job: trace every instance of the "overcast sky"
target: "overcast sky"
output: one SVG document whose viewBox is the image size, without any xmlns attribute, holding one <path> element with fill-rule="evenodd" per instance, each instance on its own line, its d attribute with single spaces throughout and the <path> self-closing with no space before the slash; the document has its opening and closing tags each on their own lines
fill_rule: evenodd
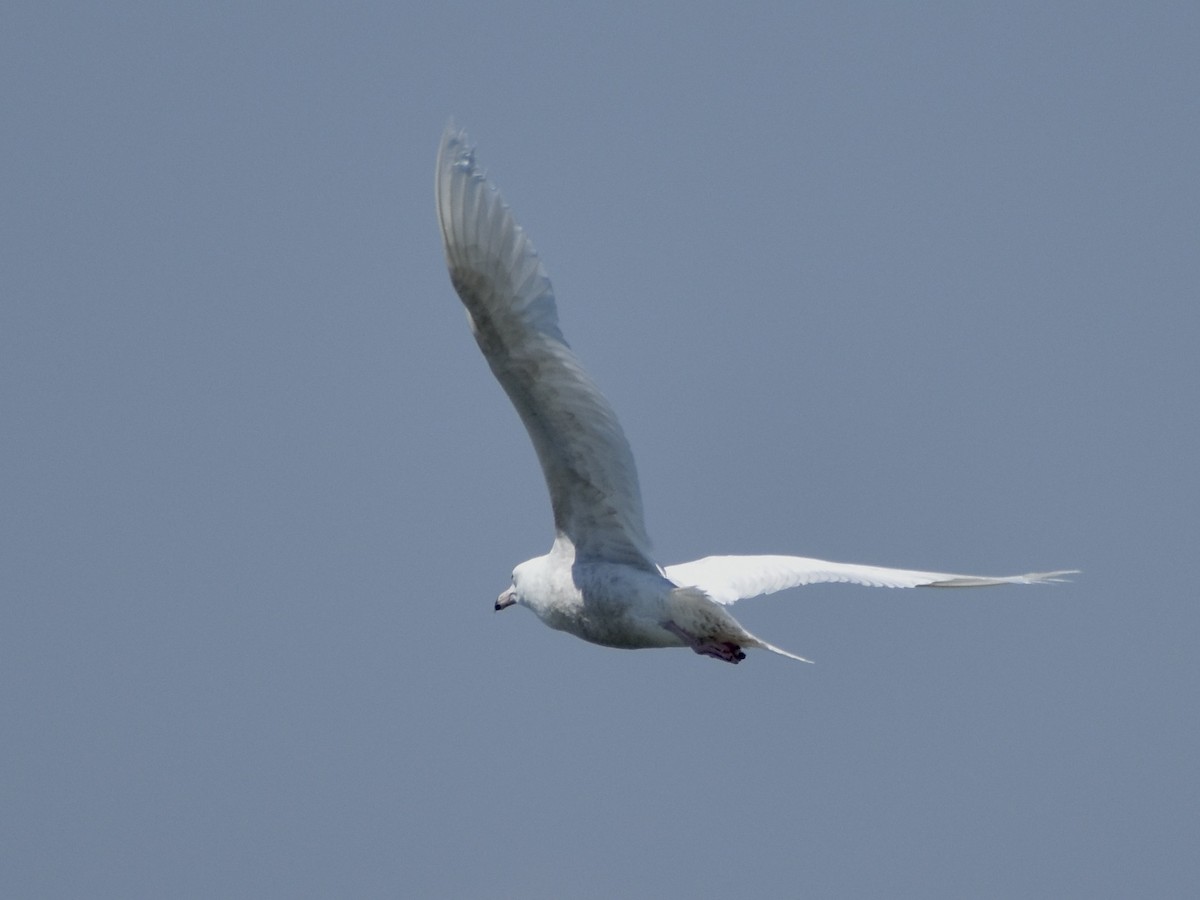
<svg viewBox="0 0 1200 900">
<path fill-rule="evenodd" d="M 1182 897 L 1200 893 L 1197 555 L 1200 513 L 1200 8 L 1193 4 L 605 3 L 8 3 L 0 27 L 0 896 L 61 898 L 266 897 Z M 754 653 L 737 668 L 681 650 L 613 651 L 550 630 L 523 609 L 491 610 L 515 563 L 546 551 L 553 536 L 545 489 L 526 435 L 475 347 L 444 268 L 432 196 L 436 146 L 453 115 L 546 260 L 567 338 L 618 410 L 638 460 L 650 533 L 663 564 L 716 553 L 793 553 L 853 562 L 989 574 L 1081 567 L 1073 584 L 954 593 L 818 586 L 745 602 L 735 611 L 749 629 L 817 665 Z"/>
</svg>

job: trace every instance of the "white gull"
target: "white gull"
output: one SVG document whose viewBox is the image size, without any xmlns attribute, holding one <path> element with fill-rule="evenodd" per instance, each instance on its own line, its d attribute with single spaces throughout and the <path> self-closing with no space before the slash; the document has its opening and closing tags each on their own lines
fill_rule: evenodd
<svg viewBox="0 0 1200 900">
<path fill-rule="evenodd" d="M 894 569 L 789 556 L 715 556 L 663 568 L 654 562 L 645 528 L 638 480 L 632 453 L 614 411 L 569 348 L 559 328 L 554 293 L 534 247 L 477 164 L 465 134 L 449 125 L 442 139 L 436 173 L 437 209 L 451 281 L 467 310 L 472 332 L 492 371 L 516 408 L 534 445 L 550 493 L 556 536 L 549 553 L 517 565 L 510 586 L 494 603 L 497 611 L 516 604 L 529 608 L 547 625 L 600 645 L 619 648 L 689 647 L 697 653 L 734 663 L 745 658 L 744 648 L 757 648 L 808 662 L 749 633 L 725 608 L 738 600 L 817 582 L 843 582 L 886 587 L 966 587 L 1053 582 L 1075 570 L 994 577 Z"/>
</svg>

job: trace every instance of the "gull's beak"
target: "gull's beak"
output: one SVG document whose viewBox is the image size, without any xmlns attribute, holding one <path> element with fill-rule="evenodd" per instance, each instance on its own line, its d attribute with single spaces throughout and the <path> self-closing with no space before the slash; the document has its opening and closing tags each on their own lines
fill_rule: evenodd
<svg viewBox="0 0 1200 900">
<path fill-rule="evenodd" d="M 515 588 L 510 588 L 497 597 L 495 604 L 495 610 L 500 611 L 516 603 L 516 593 Z"/>
</svg>

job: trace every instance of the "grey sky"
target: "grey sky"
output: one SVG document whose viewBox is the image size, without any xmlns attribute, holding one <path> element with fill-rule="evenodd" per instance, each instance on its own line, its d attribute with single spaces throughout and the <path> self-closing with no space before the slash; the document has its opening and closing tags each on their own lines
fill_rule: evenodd
<svg viewBox="0 0 1200 900">
<path fill-rule="evenodd" d="M 1200 287 L 1200 12 L 1189 4 L 838 4 L 604 4 L 10 4 L 0 26 L 0 170 L 3 174 L 0 304 L 0 895 L 8 897 L 655 897 L 741 895 L 992 897 L 1186 896 L 1199 890 L 1197 601 Z M 431 185 L 437 141 L 450 115 L 464 128 L 548 265 L 566 336 L 620 413 L 638 461 L 651 535 L 664 564 L 713 553 L 773 552 L 981 574 L 1079 566 L 1075 584 L 966 593 L 818 586 L 739 604 L 737 617 L 765 639 L 817 661 L 811 668 L 758 653 L 736 668 L 680 651 L 615 652 L 550 632 L 525 611 L 490 611 L 514 564 L 546 550 L 553 534 L 545 491 L 527 437 L 472 342 L 442 263 Z"/>
</svg>

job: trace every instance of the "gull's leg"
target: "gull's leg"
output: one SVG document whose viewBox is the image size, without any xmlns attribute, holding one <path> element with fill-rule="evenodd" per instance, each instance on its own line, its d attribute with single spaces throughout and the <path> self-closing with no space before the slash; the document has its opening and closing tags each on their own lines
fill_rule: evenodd
<svg viewBox="0 0 1200 900">
<path fill-rule="evenodd" d="M 746 655 L 736 643 L 700 639 L 678 626 L 675 622 L 669 620 L 662 623 L 662 627 L 674 634 L 698 654 L 708 656 L 734 664 L 744 659 Z"/>
</svg>

